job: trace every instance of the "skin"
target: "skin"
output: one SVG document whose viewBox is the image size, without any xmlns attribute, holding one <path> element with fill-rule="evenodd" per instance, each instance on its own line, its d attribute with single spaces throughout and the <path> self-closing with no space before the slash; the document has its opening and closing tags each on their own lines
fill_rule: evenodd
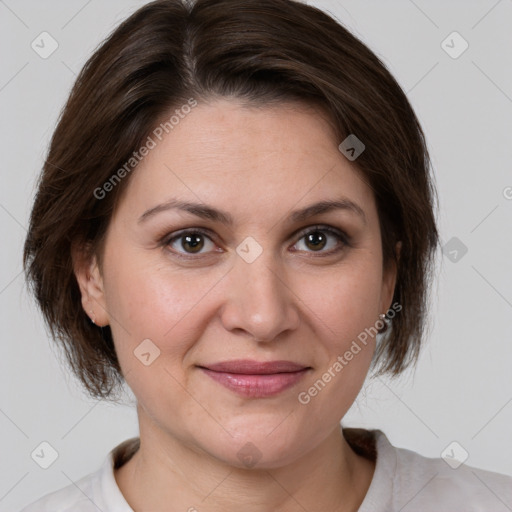
<svg viewBox="0 0 512 512">
<path fill-rule="evenodd" d="M 141 446 L 132 459 L 114 473 L 122 494 L 136 512 L 180 510 L 216 511 L 357 511 L 368 489 L 376 464 L 354 453 L 343 437 L 339 424 L 359 392 L 367 374 L 376 343 L 373 338 L 306 406 L 297 401 L 299 392 L 308 390 L 365 329 L 373 325 L 391 305 L 396 276 L 394 266 L 384 273 L 378 213 L 371 189 L 363 182 L 352 164 L 340 152 L 330 125 L 319 112 L 299 104 L 248 108 L 231 99 L 200 104 L 146 156 L 132 176 L 109 226 L 100 269 L 96 259 L 75 265 L 84 308 L 100 326 L 110 324 L 123 374 L 137 399 Z M 288 360 L 312 367 L 298 384 L 270 398 L 241 397 L 206 376 L 197 366 L 235 359 Z M 205 204 L 228 212 L 235 222 L 230 226 L 173 208 L 138 221 L 144 212 L 172 198 Z M 358 204 L 365 218 L 348 209 L 338 209 L 297 222 L 290 220 L 290 212 L 320 201 L 344 198 Z M 199 255 L 181 238 L 164 245 L 158 240 L 186 228 L 206 228 L 211 234 L 199 238 Z M 160 355 L 147 367 L 133 354 L 138 345 L 148 337 L 160 349 Z M 261 255 L 249 264 L 235 250 L 247 236 L 253 237 L 262 249 Z M 245 467 L 236 454 L 250 441 L 262 457 L 254 467 Z M 323 230 L 319 241 L 308 242 L 307 234 L 315 231 L 315 225 L 330 226 L 349 235 L 348 244 Z"/>
</svg>

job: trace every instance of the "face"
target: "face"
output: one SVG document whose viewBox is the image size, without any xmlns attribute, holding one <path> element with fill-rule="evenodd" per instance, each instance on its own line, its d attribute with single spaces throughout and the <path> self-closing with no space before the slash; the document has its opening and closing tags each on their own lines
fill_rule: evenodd
<svg viewBox="0 0 512 512">
<path fill-rule="evenodd" d="M 365 344 L 356 341 L 360 334 L 377 323 L 379 314 L 389 309 L 394 288 L 395 270 L 384 273 L 378 216 L 373 194 L 341 152 L 327 122 L 318 112 L 296 104 L 276 107 L 246 108 L 232 100 L 199 105 L 153 148 L 133 173 L 108 229 L 101 270 L 93 260 L 86 271 L 77 271 L 85 308 L 93 310 L 98 325 L 110 324 L 123 373 L 138 402 L 140 423 L 198 452 L 241 467 L 245 455 L 259 458 L 259 467 L 275 467 L 289 463 L 320 444 L 334 430 L 355 399 L 366 377 L 376 343 L 370 335 Z"/>
</svg>

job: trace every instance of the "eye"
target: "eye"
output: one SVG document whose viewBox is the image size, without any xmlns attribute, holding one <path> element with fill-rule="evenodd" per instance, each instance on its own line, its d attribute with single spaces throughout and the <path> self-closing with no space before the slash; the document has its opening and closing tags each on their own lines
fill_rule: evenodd
<svg viewBox="0 0 512 512">
<path fill-rule="evenodd" d="M 175 253 L 188 255 L 201 254 L 205 252 L 210 252 L 215 248 L 215 244 L 211 239 L 204 231 L 198 229 L 185 231 L 175 235 L 163 243 L 170 248 Z M 202 250 L 206 248 L 206 251 Z"/>
<path fill-rule="evenodd" d="M 338 230 L 328 226 L 315 226 L 307 231 L 299 234 L 300 238 L 294 247 L 302 245 L 306 249 L 299 247 L 297 250 L 309 252 L 319 252 L 326 255 L 335 253 L 343 249 L 348 243 L 348 238 L 346 234 Z"/>
<path fill-rule="evenodd" d="M 329 226 L 314 226 L 299 233 L 299 239 L 294 246 L 294 251 L 300 251 L 314 253 L 319 253 L 326 256 L 340 251 L 349 244 L 347 235 L 343 232 Z M 216 250 L 216 245 L 212 240 L 211 235 L 202 229 L 197 228 L 192 230 L 184 230 L 162 240 L 162 245 L 169 248 L 175 255 L 186 257 L 207 254 L 213 252 L 221 252 L 221 249 Z"/>
</svg>

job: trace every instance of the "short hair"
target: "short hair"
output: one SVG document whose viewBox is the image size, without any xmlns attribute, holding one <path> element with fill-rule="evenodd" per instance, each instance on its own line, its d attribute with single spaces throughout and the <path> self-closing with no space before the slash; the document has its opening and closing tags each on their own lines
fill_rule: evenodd
<svg viewBox="0 0 512 512">
<path fill-rule="evenodd" d="M 354 134 L 366 148 L 352 164 L 374 193 L 381 231 L 384 269 L 398 263 L 393 301 L 403 307 L 377 346 L 372 363 L 377 375 L 397 376 L 418 359 L 420 346 L 425 333 L 430 274 L 433 270 L 438 238 L 434 210 L 437 200 L 430 168 L 430 160 L 423 131 L 405 93 L 378 57 L 372 51 L 331 16 L 316 8 L 294 0 L 158 0 L 145 5 L 120 24 L 91 56 L 79 74 L 57 124 L 40 177 L 24 248 L 24 269 L 51 335 L 63 349 L 71 368 L 93 398 L 110 398 L 115 388 L 124 381 L 109 327 L 101 328 L 92 324 L 81 306 L 81 297 L 72 262 L 72 247 L 79 246 L 88 256 L 96 255 L 100 262 L 106 231 L 113 212 L 132 174 L 111 184 L 111 191 L 102 197 L 98 192 L 145 142 L 150 134 L 175 109 L 191 100 L 208 101 L 223 97 L 240 100 L 243 105 L 272 106 L 295 101 L 305 103 L 327 115 L 339 143 Z M 402 244 L 398 262 L 395 250 L 397 240 Z"/>
</svg>

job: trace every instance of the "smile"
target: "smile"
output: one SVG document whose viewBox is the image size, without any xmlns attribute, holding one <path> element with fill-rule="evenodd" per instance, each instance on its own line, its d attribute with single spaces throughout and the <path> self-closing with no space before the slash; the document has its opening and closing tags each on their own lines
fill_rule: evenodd
<svg viewBox="0 0 512 512">
<path fill-rule="evenodd" d="M 239 395 L 250 398 L 262 398 L 276 395 L 293 386 L 299 382 L 311 368 L 287 361 L 260 362 L 245 360 L 232 361 L 214 364 L 207 367 L 202 366 L 198 367 L 213 380 Z"/>
</svg>

